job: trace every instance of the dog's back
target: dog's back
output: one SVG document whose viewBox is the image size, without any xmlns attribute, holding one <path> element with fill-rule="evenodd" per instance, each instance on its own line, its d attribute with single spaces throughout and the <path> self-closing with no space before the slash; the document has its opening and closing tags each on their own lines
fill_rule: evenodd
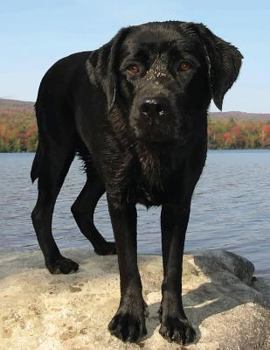
<svg viewBox="0 0 270 350">
<path fill-rule="evenodd" d="M 70 94 L 72 87 L 73 78 L 77 71 L 85 62 L 90 53 L 91 52 L 87 51 L 73 54 L 63 58 L 56 62 L 45 74 L 40 84 L 37 100 L 35 104 L 35 108 L 38 127 L 38 132 L 39 138 L 37 151 L 33 163 L 31 171 L 31 178 L 33 182 L 39 177 L 39 173 L 42 166 L 46 144 L 51 141 L 61 144 L 62 140 L 61 136 L 68 132 L 75 136 L 74 116 L 72 110 Z"/>
</svg>

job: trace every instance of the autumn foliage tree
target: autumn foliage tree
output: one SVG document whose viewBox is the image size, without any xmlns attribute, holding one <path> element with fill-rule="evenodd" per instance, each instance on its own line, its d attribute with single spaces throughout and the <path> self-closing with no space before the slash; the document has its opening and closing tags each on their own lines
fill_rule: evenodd
<svg viewBox="0 0 270 350">
<path fill-rule="evenodd" d="M 262 124 L 261 131 L 261 141 L 262 147 L 269 147 L 270 149 L 270 122 L 269 124 L 263 125 Z"/>
</svg>

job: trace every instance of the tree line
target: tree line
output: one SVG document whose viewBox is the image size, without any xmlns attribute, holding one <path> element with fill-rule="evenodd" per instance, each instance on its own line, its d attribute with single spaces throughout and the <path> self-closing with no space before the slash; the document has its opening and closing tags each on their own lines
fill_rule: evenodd
<svg viewBox="0 0 270 350">
<path fill-rule="evenodd" d="M 9 109 L 0 111 L 0 152 L 31 152 L 35 151 L 37 144 L 37 130 L 36 121 L 33 114 L 25 111 L 7 110 Z"/>
<path fill-rule="evenodd" d="M 234 149 L 257 148 L 270 148 L 270 121 L 237 119 L 237 114 L 234 118 L 209 118 L 208 127 L 208 145 L 210 149 Z M 0 111 L 0 152 L 33 152 L 36 150 L 37 142 L 37 130 L 36 121 L 34 115 L 28 111 L 8 110 L 9 109 Z"/>
<path fill-rule="evenodd" d="M 208 127 L 208 147 L 211 149 L 247 149 L 266 148 L 270 148 L 270 121 L 237 119 L 237 115 L 236 118 L 230 118 L 229 120 L 225 118 L 212 118 L 214 119 L 209 118 Z"/>
</svg>

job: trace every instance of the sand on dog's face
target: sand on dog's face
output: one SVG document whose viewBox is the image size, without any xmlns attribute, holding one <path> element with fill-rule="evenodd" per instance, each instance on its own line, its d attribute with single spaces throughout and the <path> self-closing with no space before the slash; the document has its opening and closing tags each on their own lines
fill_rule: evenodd
<svg viewBox="0 0 270 350">
<path fill-rule="evenodd" d="M 85 251 L 68 250 L 65 254 L 81 264 L 79 272 L 71 275 L 50 275 L 44 267 L 40 253 L 22 254 L 3 258 L 0 271 L 0 349 L 37 349 L 52 350 L 127 349 L 179 349 L 179 345 L 169 343 L 161 337 L 158 331 L 160 326 L 157 312 L 161 298 L 160 287 L 162 279 L 162 261 L 160 256 L 139 256 L 139 268 L 142 276 L 144 297 L 149 309 L 149 316 L 146 323 L 148 334 L 139 344 L 125 344 L 109 334 L 107 327 L 119 303 L 119 279 L 117 258 L 112 256 L 102 257 L 91 255 Z M 236 349 L 239 343 L 243 347 L 245 343 L 261 349 L 269 349 L 266 339 L 269 335 L 270 313 L 269 308 L 256 304 L 252 301 L 263 299 L 261 293 L 248 286 L 253 274 L 253 267 L 244 260 L 228 256 L 219 252 L 211 256 L 208 254 L 200 256 L 186 255 L 184 259 L 184 303 L 186 312 L 198 335 L 198 342 L 188 349 L 224 349 L 223 344 L 227 344 L 225 349 Z M 234 264 L 237 264 L 237 277 L 230 271 L 234 271 Z"/>
</svg>

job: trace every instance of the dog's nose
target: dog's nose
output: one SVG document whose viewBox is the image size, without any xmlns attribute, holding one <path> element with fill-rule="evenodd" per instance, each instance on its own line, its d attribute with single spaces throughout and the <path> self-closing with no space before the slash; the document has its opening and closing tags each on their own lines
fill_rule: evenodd
<svg viewBox="0 0 270 350">
<path fill-rule="evenodd" d="M 162 117 L 166 116 L 167 108 L 168 110 L 166 102 L 161 98 L 148 98 L 144 100 L 140 108 L 141 114 L 147 117 L 153 118 Z"/>
</svg>

